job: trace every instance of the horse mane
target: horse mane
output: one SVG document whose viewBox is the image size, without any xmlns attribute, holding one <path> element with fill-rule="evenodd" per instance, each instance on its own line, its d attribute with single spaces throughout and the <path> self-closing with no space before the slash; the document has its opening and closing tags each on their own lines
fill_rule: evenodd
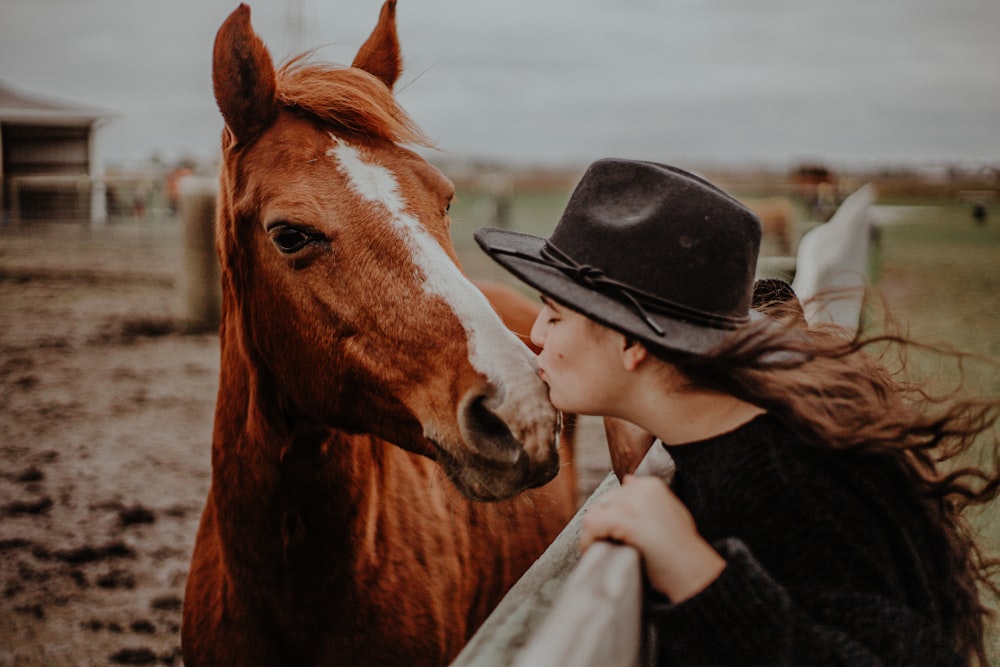
<svg viewBox="0 0 1000 667">
<path fill-rule="evenodd" d="M 433 145 L 396 101 L 390 88 L 378 78 L 358 68 L 309 61 L 311 51 L 298 56 L 283 64 L 276 73 L 277 97 L 284 106 L 303 112 L 319 121 L 340 127 L 351 133 L 401 144 Z"/>
</svg>

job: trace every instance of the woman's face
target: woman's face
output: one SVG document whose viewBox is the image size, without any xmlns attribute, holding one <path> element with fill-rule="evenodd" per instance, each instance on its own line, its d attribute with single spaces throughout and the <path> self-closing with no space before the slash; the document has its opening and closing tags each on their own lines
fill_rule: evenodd
<svg viewBox="0 0 1000 667">
<path fill-rule="evenodd" d="M 531 341 L 542 349 L 538 357 L 541 379 L 549 386 L 550 400 L 557 409 L 584 415 L 606 415 L 615 413 L 614 402 L 622 397 L 616 390 L 622 374 L 621 352 L 619 348 L 624 342 L 623 336 L 594 322 L 580 313 L 542 296 L 543 308 L 537 317 L 531 331 Z"/>
</svg>

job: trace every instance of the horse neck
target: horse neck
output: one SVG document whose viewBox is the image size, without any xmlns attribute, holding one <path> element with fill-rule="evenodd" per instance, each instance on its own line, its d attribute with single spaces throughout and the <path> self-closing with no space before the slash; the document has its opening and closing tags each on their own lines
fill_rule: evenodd
<svg viewBox="0 0 1000 667">
<path fill-rule="evenodd" d="M 324 543 L 315 544 L 315 535 L 310 535 L 312 549 L 332 550 L 343 557 L 349 557 L 358 522 L 374 511 L 370 479 L 382 476 L 379 472 L 387 463 L 383 448 L 372 446 L 370 438 L 332 431 L 296 417 L 262 365 L 255 362 L 238 329 L 225 319 L 220 332 L 221 368 L 213 434 L 212 467 L 212 493 L 222 541 L 233 558 L 258 561 L 257 566 L 288 562 L 289 554 L 302 539 L 306 524 L 324 523 Z M 337 449 L 336 455 L 327 455 L 331 447 Z"/>
</svg>

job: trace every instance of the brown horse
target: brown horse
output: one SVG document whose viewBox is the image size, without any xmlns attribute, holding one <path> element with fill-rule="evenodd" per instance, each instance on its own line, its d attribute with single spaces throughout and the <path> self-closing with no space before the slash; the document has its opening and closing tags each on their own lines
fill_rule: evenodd
<svg viewBox="0 0 1000 667">
<path fill-rule="evenodd" d="M 404 144 L 420 143 L 421 136 L 390 93 L 401 67 L 392 0 L 387 1 L 375 30 L 350 67 L 316 66 L 297 59 L 276 72 L 266 48 L 251 28 L 249 8 L 240 5 L 216 36 L 213 74 L 216 98 L 225 122 L 216 241 L 222 267 L 221 369 L 212 446 L 212 484 L 199 529 L 186 589 L 182 635 L 185 665 L 441 665 L 451 659 L 502 596 L 569 520 L 577 503 L 566 452 L 555 447 L 557 420 L 529 350 L 503 325 L 485 297 L 462 275 L 447 231 L 452 183 Z"/>
<path fill-rule="evenodd" d="M 781 256 L 790 256 L 794 250 L 796 218 L 795 208 L 790 200 L 786 197 L 770 197 L 761 199 L 746 199 L 742 202 L 749 207 L 760 219 L 762 227 L 762 236 L 761 251 L 762 255 Z"/>
</svg>

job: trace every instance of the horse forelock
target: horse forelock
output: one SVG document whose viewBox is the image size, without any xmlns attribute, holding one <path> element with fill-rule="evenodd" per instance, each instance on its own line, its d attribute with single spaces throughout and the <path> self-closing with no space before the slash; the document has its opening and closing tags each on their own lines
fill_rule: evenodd
<svg viewBox="0 0 1000 667">
<path fill-rule="evenodd" d="M 308 61 L 310 54 L 306 53 L 285 63 L 277 72 L 277 99 L 285 106 L 302 111 L 320 122 L 341 127 L 351 133 L 401 144 L 432 145 L 429 140 L 397 102 L 388 86 L 375 76 L 357 68 Z"/>
</svg>

